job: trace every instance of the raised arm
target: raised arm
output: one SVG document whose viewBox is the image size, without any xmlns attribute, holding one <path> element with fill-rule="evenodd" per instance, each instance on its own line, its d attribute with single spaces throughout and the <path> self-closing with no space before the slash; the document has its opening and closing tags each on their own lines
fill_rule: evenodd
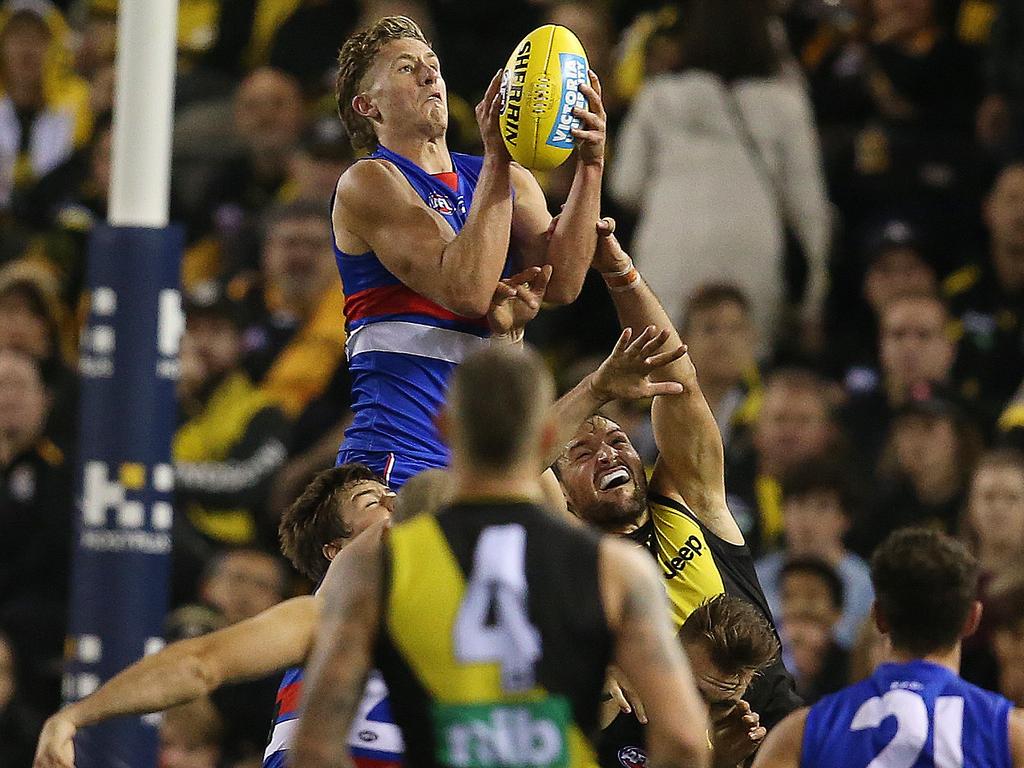
<svg viewBox="0 0 1024 768">
<path fill-rule="evenodd" d="M 172 644 L 128 667 L 86 698 L 65 707 L 46 721 L 39 740 L 33 768 L 74 768 L 73 739 L 78 729 L 115 717 L 159 711 L 205 696 L 223 684 L 261 677 L 303 662 L 310 649 L 320 612 L 319 599 L 307 596 L 288 600 L 252 618 L 210 634 Z"/>
<path fill-rule="evenodd" d="M 664 587 L 652 561 L 647 553 L 626 542 L 606 536 L 601 542 L 600 561 L 601 591 L 609 624 L 615 636 L 615 662 L 623 671 L 644 704 L 647 720 L 648 767 L 676 766 L 699 767 L 710 765 L 710 752 L 707 741 L 708 721 L 707 711 L 700 697 L 687 661 L 671 628 Z"/>
<path fill-rule="evenodd" d="M 537 181 L 529 171 L 517 165 L 512 166 L 512 181 L 516 191 L 512 236 L 524 266 L 551 264 L 554 269 L 547 297 L 551 304 L 568 304 L 575 300 L 581 291 L 597 241 L 593 224 L 599 217 L 606 133 L 606 116 L 601 97 L 601 84 L 592 70 L 589 74 L 590 84 L 580 84 L 579 89 L 587 99 L 588 109 L 575 108 L 573 113 L 581 120 L 581 127 L 572 131 L 577 141 L 576 166 L 572 184 L 555 229 L 548 236 L 547 232 L 551 218 L 544 195 Z"/>
<path fill-rule="evenodd" d="M 325 603 L 314 650 L 307 667 L 301 716 L 292 751 L 292 765 L 296 768 L 334 768 L 351 765 L 345 739 L 338 735 L 348 733 L 370 669 L 381 613 L 381 595 L 383 584 L 382 535 L 387 523 L 379 523 L 362 534 L 339 554 L 332 563 L 331 581 L 325 583 L 321 590 Z"/>
<path fill-rule="evenodd" d="M 731 543 L 742 544 L 743 538 L 726 504 L 724 477 L 724 450 L 718 426 L 698 384 L 697 375 L 690 357 L 686 355 L 652 373 L 652 378 L 659 381 L 674 381 L 682 385 L 682 395 L 671 397 L 656 397 L 651 408 L 655 441 L 660 452 L 650 483 L 652 492 L 684 499 L 712 532 Z M 675 348 L 681 344 L 676 328 L 653 292 L 636 270 L 614 235 L 614 221 L 604 218 L 598 227 L 600 238 L 593 265 L 604 275 L 621 324 L 635 333 L 650 325 L 667 330 L 667 348 Z"/>
<path fill-rule="evenodd" d="M 495 77 L 476 110 L 484 142 L 484 161 L 466 222 L 457 236 L 441 217 L 425 206 L 395 166 L 383 161 L 362 161 L 354 164 L 339 180 L 333 222 L 338 245 L 353 252 L 374 251 L 384 266 L 408 287 L 460 315 L 474 317 L 485 316 L 508 255 L 512 214 L 510 159 L 497 128 L 499 76 Z"/>
</svg>

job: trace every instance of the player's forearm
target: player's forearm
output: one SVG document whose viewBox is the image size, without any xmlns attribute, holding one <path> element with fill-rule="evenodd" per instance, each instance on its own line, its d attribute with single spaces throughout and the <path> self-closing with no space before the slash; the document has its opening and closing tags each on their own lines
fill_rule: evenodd
<svg viewBox="0 0 1024 768">
<path fill-rule="evenodd" d="M 160 711 L 176 705 L 192 701 L 214 690 L 219 683 L 197 650 L 198 642 L 190 640 L 175 644 L 132 665 L 111 679 L 91 695 L 64 708 L 61 714 L 78 728 L 101 722 L 114 717 Z"/>
<path fill-rule="evenodd" d="M 480 317 L 487 313 L 497 283 L 501 276 L 508 253 L 512 218 L 512 204 L 510 170 L 508 162 L 486 156 L 466 223 L 459 233 L 445 248 L 441 257 L 439 283 L 448 294 L 444 303 L 448 309 L 464 316 Z"/>
<path fill-rule="evenodd" d="M 603 174 L 603 163 L 586 164 L 580 163 L 577 167 L 572 186 L 558 222 L 548 244 L 547 262 L 553 266 L 553 274 L 545 297 L 548 302 L 558 304 L 569 304 L 577 298 L 582 288 L 597 242 L 595 223 L 600 217 L 600 203 Z"/>
<path fill-rule="evenodd" d="M 549 453 L 543 457 L 544 463 L 542 469 L 551 466 L 562 453 L 565 446 L 571 439 L 581 423 L 611 400 L 597 392 L 593 386 L 593 374 L 589 374 L 575 387 L 556 401 L 551 407 L 551 423 L 555 425 L 557 431 Z"/>
<path fill-rule="evenodd" d="M 666 343 L 666 348 L 676 348 L 682 343 L 674 323 L 665 311 L 657 297 L 641 276 L 635 284 L 630 287 L 617 290 L 608 290 L 622 328 L 631 327 L 635 338 L 648 326 L 655 326 L 659 331 L 668 330 L 670 335 Z M 696 376 L 692 362 L 688 355 L 652 374 L 652 379 L 678 381 L 689 389 L 696 389 Z"/>
</svg>

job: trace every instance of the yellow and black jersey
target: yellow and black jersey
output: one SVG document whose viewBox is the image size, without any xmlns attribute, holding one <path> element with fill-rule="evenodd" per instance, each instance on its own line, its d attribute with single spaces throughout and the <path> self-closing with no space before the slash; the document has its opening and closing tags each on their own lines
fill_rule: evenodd
<svg viewBox="0 0 1024 768">
<path fill-rule="evenodd" d="M 679 628 L 694 609 L 709 598 L 724 593 L 745 599 L 757 607 L 774 629 L 774 622 L 756 574 L 752 556 L 747 546 L 729 543 L 709 530 L 685 504 L 653 493 L 648 493 L 649 520 L 629 537 L 649 549 L 659 565 L 670 601 L 674 625 Z M 745 697 L 752 709 L 760 714 L 762 725 L 771 728 L 787 714 L 803 704 L 795 692 L 794 682 L 780 658 L 754 680 Z M 619 716 L 602 737 L 602 765 L 616 765 L 615 760 L 606 757 L 634 747 L 643 748 L 638 742 L 635 716 Z"/>
<path fill-rule="evenodd" d="M 376 657 L 391 695 L 392 714 L 404 733 L 407 765 L 482 768 L 519 765 L 568 768 L 593 764 L 598 707 L 612 644 L 602 604 L 598 576 L 598 536 L 567 525 L 535 505 L 513 501 L 484 504 L 461 504 L 396 525 L 387 535 L 385 593 Z"/>
<path fill-rule="evenodd" d="M 723 593 L 744 598 L 755 605 L 771 621 L 771 613 L 756 576 L 752 557 L 747 546 L 729 543 L 711 532 L 685 504 L 657 494 L 648 494 L 649 521 L 632 537 L 648 548 L 655 557 L 663 576 L 672 607 L 672 616 L 675 627 L 679 628 L 694 609 L 709 598 Z"/>
</svg>

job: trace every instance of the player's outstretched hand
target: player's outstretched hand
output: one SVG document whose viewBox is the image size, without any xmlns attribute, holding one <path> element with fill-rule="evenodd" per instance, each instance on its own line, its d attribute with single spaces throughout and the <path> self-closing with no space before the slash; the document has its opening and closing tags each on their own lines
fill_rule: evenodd
<svg viewBox="0 0 1024 768">
<path fill-rule="evenodd" d="M 683 385 L 675 381 L 656 382 L 651 379 L 651 374 L 663 367 L 671 364 L 683 357 L 687 350 L 685 344 L 673 349 L 663 350 L 670 335 L 668 330 L 659 331 L 653 326 L 648 326 L 633 340 L 633 330 L 627 327 L 622 332 L 611 354 L 590 377 L 589 384 L 595 397 L 603 402 L 609 402 L 617 399 L 634 400 L 663 395 L 677 395 L 684 391 Z"/>
<path fill-rule="evenodd" d="M 74 738 L 76 731 L 76 727 L 59 713 L 48 718 L 41 731 L 32 768 L 74 768 Z"/>
<path fill-rule="evenodd" d="M 580 84 L 579 90 L 587 100 L 587 108 L 575 107 L 572 114 L 581 121 L 580 127 L 571 130 L 577 141 L 579 162 L 586 165 L 592 164 L 603 165 L 605 150 L 607 117 L 602 99 L 600 82 L 594 70 L 588 70 L 590 84 Z"/>
<path fill-rule="evenodd" d="M 500 88 L 503 70 L 499 70 L 492 79 L 482 99 L 477 105 L 475 109 L 476 118 L 481 132 L 485 156 L 508 161 L 512 160 L 501 136 L 499 121 L 501 102 Z"/>
<path fill-rule="evenodd" d="M 746 701 L 740 700 L 735 708 L 722 720 L 712 725 L 710 736 L 713 749 L 713 768 L 733 768 L 744 763 L 748 757 L 756 751 L 767 734 L 766 728 L 760 726 L 758 713 L 753 712 Z"/>
<path fill-rule="evenodd" d="M 528 322 L 534 319 L 540 310 L 552 272 L 551 264 L 541 267 L 530 267 L 515 275 L 500 281 L 497 285 L 487 317 L 492 334 L 499 336 L 519 336 Z"/>
</svg>

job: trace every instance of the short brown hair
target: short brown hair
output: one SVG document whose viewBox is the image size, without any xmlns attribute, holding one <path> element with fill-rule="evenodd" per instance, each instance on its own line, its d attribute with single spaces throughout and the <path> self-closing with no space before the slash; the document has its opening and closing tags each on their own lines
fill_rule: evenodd
<svg viewBox="0 0 1024 768">
<path fill-rule="evenodd" d="M 736 304 L 748 317 L 751 311 L 750 301 L 746 295 L 738 286 L 728 283 L 707 283 L 698 287 L 690 296 L 685 307 L 681 327 L 684 334 L 688 331 L 696 315 L 702 312 L 715 309 L 724 304 Z"/>
<path fill-rule="evenodd" d="M 554 388 L 553 380 L 539 355 L 530 349 L 515 349 L 504 346 L 495 347 L 473 354 L 454 371 L 448 393 L 448 406 L 454 422 L 453 426 L 463 438 L 468 459 L 475 465 L 492 470 L 504 469 L 519 459 L 529 440 L 533 438 L 553 398 Z"/>
<path fill-rule="evenodd" d="M 377 146 L 376 135 L 368 119 L 356 113 L 352 105 L 352 100 L 359 93 L 362 80 L 378 53 L 389 42 L 402 39 L 416 39 L 430 46 L 417 23 L 406 16 L 389 16 L 380 19 L 367 29 L 353 34 L 344 43 L 339 53 L 335 92 L 339 114 L 353 147 L 356 151 L 371 150 Z"/>
<path fill-rule="evenodd" d="M 979 563 L 960 541 L 935 530 L 919 528 L 908 528 L 895 531 L 876 550 L 871 561 L 871 575 L 876 597 L 876 609 L 886 621 L 894 648 L 921 656 L 954 646 L 958 639 L 977 596 Z"/>
<path fill-rule="evenodd" d="M 724 594 L 720 594 L 705 601 L 688 616 L 679 631 L 679 639 L 685 643 L 701 642 L 705 645 L 714 664 L 726 675 L 737 675 L 747 672 L 760 673 L 772 664 L 778 656 L 779 645 L 772 627 L 762 613 L 752 604 L 744 599 Z"/>
<path fill-rule="evenodd" d="M 319 582 L 326 573 L 329 563 L 323 552 L 323 547 L 330 542 L 351 537 L 353 532 L 351 528 L 338 512 L 339 493 L 356 483 L 364 481 L 380 481 L 374 472 L 363 464 L 350 463 L 320 471 L 310 482 L 302 493 L 282 516 L 278 531 L 282 551 L 298 571 L 314 582 Z"/>
</svg>

